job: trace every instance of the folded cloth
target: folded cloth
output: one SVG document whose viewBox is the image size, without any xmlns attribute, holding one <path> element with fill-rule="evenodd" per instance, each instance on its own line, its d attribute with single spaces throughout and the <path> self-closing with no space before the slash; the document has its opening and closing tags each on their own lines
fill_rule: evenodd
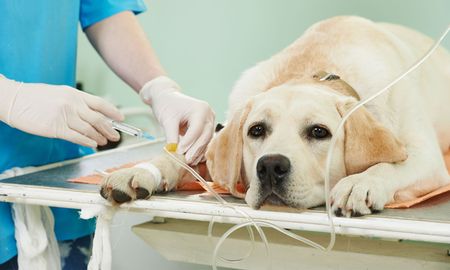
<svg viewBox="0 0 450 270">
<path fill-rule="evenodd" d="M 423 195 L 420 197 L 406 201 L 389 203 L 390 204 L 385 205 L 385 208 L 392 208 L 390 209 L 399 208 L 409 208 L 422 202 L 434 197 L 436 197 L 439 195 L 444 194 L 446 195 L 442 195 L 450 198 L 450 184 L 448 184 L 428 193 Z M 450 174 L 450 150 L 443 155 L 447 170 Z"/>
<path fill-rule="evenodd" d="M 400 202 L 395 202 L 385 205 L 385 208 L 393 209 L 402 208 L 409 208 L 420 203 L 429 199 L 445 193 L 450 199 L 450 184 L 445 186 L 444 186 L 424 195 L 420 197 L 411 200 Z"/>
<path fill-rule="evenodd" d="M 396 208 L 409 208 L 422 202 L 439 195 L 446 194 L 442 196 L 446 196 L 450 197 L 450 184 L 448 184 L 428 193 L 421 196 L 417 198 L 406 201 L 388 203 L 385 208 L 395 209 Z M 208 192 L 205 192 L 206 189 L 201 182 L 198 181 L 188 173 L 182 177 L 182 181 L 178 184 L 176 190 L 185 191 L 199 191 L 204 192 L 204 195 L 208 195 Z M 99 174 L 93 174 L 91 175 L 85 176 L 73 179 L 69 179 L 68 181 L 77 183 L 94 184 L 98 184 L 102 181 L 103 176 Z M 224 188 L 213 182 L 211 182 L 210 185 L 218 194 L 225 195 L 230 195 L 230 193 Z M 123 168 L 128 168 L 133 167 L 136 163 L 130 163 L 117 167 L 108 169 L 106 172 L 110 173 Z M 446 165 L 447 169 L 450 174 L 450 150 L 444 154 L 444 158 Z M 206 165 L 203 163 L 199 164 L 197 169 L 201 175 L 206 175 Z"/>
<path fill-rule="evenodd" d="M 205 191 L 206 189 L 201 182 L 197 181 L 193 176 L 188 173 L 182 176 L 182 180 L 177 184 L 176 190 L 191 191 Z M 100 184 L 104 176 L 104 175 L 100 173 L 95 173 L 97 174 L 93 174 L 76 178 L 70 179 L 68 180 L 69 182 L 87 184 L 93 184 L 97 185 Z M 110 168 L 104 171 L 107 173 L 111 173 L 120 169 L 130 168 L 141 162 L 134 162 L 132 163 L 128 163 L 117 167 Z M 220 194 L 225 194 L 229 192 L 227 190 L 212 182 L 210 184 L 213 189 Z M 206 174 L 206 164 L 199 164 L 197 170 L 202 175 Z"/>
<path fill-rule="evenodd" d="M 99 173 L 95 173 L 90 175 L 89 175 L 71 179 L 68 180 L 68 182 L 78 183 L 89 184 L 93 184 L 97 185 L 101 183 L 103 176 L 103 175 Z M 132 162 L 134 163 L 128 163 L 117 167 L 110 168 L 104 171 L 107 173 L 111 173 L 120 169 L 129 168 L 130 168 L 139 163 L 141 162 Z"/>
</svg>

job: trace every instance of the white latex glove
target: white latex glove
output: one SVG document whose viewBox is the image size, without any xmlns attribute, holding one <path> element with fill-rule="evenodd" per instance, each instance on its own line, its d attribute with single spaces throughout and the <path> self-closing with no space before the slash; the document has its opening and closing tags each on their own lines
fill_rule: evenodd
<svg viewBox="0 0 450 270">
<path fill-rule="evenodd" d="M 179 92 L 180 88 L 174 81 L 165 76 L 160 76 L 146 83 L 140 91 L 140 95 L 144 102 L 151 106 L 155 116 L 164 129 L 167 143 L 179 143 L 180 128 L 186 125 L 187 129 L 185 135 L 181 137 L 177 151 L 180 154 L 185 154 L 187 164 L 196 165 L 203 159 L 206 147 L 212 137 L 214 129 L 214 121 L 215 117 L 214 113 L 210 107 L 206 102 L 187 96 Z"/>
<path fill-rule="evenodd" d="M 108 139 L 112 141 L 117 141 L 121 136 L 113 129 L 108 117 L 114 120 L 123 121 L 123 116 L 114 105 L 98 97 L 77 90 L 68 86 L 28 83 L 20 83 L 0 76 L 0 120 L 13 127 L 32 134 L 52 138 L 58 138 L 89 147 L 95 147 L 106 144 Z"/>
</svg>

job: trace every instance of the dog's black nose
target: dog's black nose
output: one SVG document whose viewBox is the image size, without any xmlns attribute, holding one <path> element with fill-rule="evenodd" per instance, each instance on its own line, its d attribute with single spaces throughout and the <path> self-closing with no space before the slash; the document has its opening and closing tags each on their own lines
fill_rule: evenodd
<svg viewBox="0 0 450 270">
<path fill-rule="evenodd" d="M 263 185 L 271 185 L 272 187 L 280 184 L 286 177 L 289 174 L 291 166 L 288 158 L 282 155 L 277 154 L 275 155 L 268 155 L 261 157 L 258 161 L 256 169 L 257 171 L 257 175 L 259 179 Z"/>
</svg>

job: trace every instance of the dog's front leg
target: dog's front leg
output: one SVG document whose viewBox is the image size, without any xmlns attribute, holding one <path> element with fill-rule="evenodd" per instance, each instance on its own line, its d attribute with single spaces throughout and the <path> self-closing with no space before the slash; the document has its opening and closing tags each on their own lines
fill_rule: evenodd
<svg viewBox="0 0 450 270">
<path fill-rule="evenodd" d="M 149 198 L 153 193 L 173 190 L 182 176 L 184 169 L 165 154 L 163 154 L 149 161 L 140 163 L 131 168 L 121 169 L 112 173 L 104 178 L 101 184 L 101 189 L 100 194 L 106 199 L 114 203 L 121 204 L 132 200 Z M 173 154 L 184 163 L 185 159 L 183 155 Z"/>
<path fill-rule="evenodd" d="M 426 141 L 420 141 L 409 144 L 407 148 L 408 154 L 408 158 L 403 162 L 395 164 L 389 163 L 379 163 L 369 168 L 364 172 L 348 176 L 339 181 L 334 187 L 331 192 L 332 211 L 338 216 L 359 216 L 381 211 L 387 203 L 397 200 L 401 201 L 420 196 L 431 191 L 446 183 L 450 183 L 450 178 L 445 167 L 441 152 L 436 142 L 430 138 Z"/>
</svg>

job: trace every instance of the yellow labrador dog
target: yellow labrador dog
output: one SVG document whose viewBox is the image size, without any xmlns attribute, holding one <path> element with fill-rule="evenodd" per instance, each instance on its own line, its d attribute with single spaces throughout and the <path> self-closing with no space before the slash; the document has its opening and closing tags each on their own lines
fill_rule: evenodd
<svg viewBox="0 0 450 270">
<path fill-rule="evenodd" d="M 409 67 L 426 52 L 433 42 L 430 38 L 402 26 L 374 22 L 358 17 L 336 17 L 315 24 L 291 45 L 279 53 L 245 72 L 230 95 L 228 122 L 209 144 L 206 156 L 208 169 L 212 180 L 228 188 L 233 195 L 244 198 L 251 207 L 258 208 L 265 203 L 280 204 L 298 208 L 314 207 L 324 203 L 324 180 L 326 155 L 333 132 L 345 113 L 360 100 L 379 90 Z M 333 210 L 336 215 L 353 216 L 365 215 L 382 210 L 386 203 L 414 198 L 450 182 L 442 155 L 450 147 L 450 55 L 440 47 L 424 65 L 397 84 L 387 93 L 355 112 L 346 123 L 344 133 L 338 140 L 331 173 L 331 197 Z M 120 203 L 134 199 L 147 198 L 154 192 L 174 189 L 185 171 L 164 154 L 149 162 L 116 172 L 103 180 L 101 193 L 107 199 Z M 245 193 L 237 188 L 239 184 L 247 188 Z"/>
</svg>

